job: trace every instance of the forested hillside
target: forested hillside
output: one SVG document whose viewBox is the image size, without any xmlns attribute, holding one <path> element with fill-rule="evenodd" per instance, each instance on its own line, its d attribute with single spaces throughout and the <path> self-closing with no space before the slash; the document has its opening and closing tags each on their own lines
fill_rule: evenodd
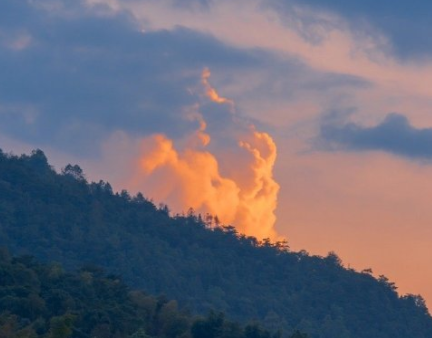
<svg viewBox="0 0 432 338">
<path fill-rule="evenodd" d="M 273 334 L 263 329 L 257 324 L 249 324 L 244 327 L 234 322 L 226 320 L 224 314 L 211 312 L 206 318 L 198 318 L 179 308 L 176 302 L 163 296 L 155 297 L 139 291 L 131 290 L 116 276 L 104 274 L 102 270 L 96 267 L 84 267 L 74 274 L 66 273 L 59 264 L 41 265 L 30 256 L 11 258 L 7 251 L 3 250 L 0 253 L 0 338 L 70 338 L 149 338 L 154 337 L 177 338 L 282 338 L 281 333 L 277 332 Z M 308 338 L 295 331 L 290 338 Z"/>
<path fill-rule="evenodd" d="M 35 151 L 29 156 L 25 155 L 18 157 L 0 153 L 0 245 L 7 247 L 14 254 L 31 254 L 46 262 L 57 260 L 68 270 L 79 268 L 83 263 L 100 265 L 110 273 L 122 276 L 128 284 L 154 294 L 164 293 L 195 313 L 205 313 L 211 309 L 223 311 L 230 317 L 244 322 L 250 319 L 259 319 L 269 329 L 283 328 L 288 332 L 298 329 L 318 338 L 408 338 L 432 338 L 432 320 L 421 297 L 411 295 L 399 297 L 396 286 L 383 276 L 376 279 L 367 271 L 359 272 L 344 268 L 335 253 L 324 257 L 310 256 L 304 252 L 290 252 L 285 243 L 258 242 L 255 238 L 240 235 L 231 227 L 210 225 L 210 217 L 202 217 L 192 214 L 170 217 L 168 207 L 157 207 L 141 195 L 132 197 L 126 192 L 114 193 L 107 182 L 88 183 L 78 166 L 67 166 L 60 175 L 51 169 L 43 152 Z"/>
</svg>

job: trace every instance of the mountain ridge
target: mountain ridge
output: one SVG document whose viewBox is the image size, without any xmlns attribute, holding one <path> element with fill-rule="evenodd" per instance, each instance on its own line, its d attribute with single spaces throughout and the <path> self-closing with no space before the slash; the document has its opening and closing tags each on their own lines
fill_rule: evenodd
<svg viewBox="0 0 432 338">
<path fill-rule="evenodd" d="M 344 268 L 336 254 L 332 253 L 326 257 L 310 256 L 303 252 L 290 252 L 284 242 L 272 243 L 267 240 L 259 241 L 252 237 L 239 234 L 230 226 L 209 227 L 201 217 L 192 213 L 171 217 L 167 206 L 157 207 L 141 194 L 132 197 L 125 191 L 114 193 L 107 182 L 88 183 L 79 166 L 67 165 L 60 174 L 53 170 L 43 152 L 37 149 L 30 155 L 14 156 L 0 153 L 0 245 L 6 246 L 14 254 L 31 254 L 46 262 L 57 260 L 68 269 L 74 269 L 85 263 L 100 265 L 112 273 L 121 275 L 130 285 L 154 294 L 165 293 L 196 313 L 204 313 L 210 309 L 223 311 L 236 320 L 244 321 L 253 318 L 260 320 L 270 329 L 281 327 L 289 332 L 298 329 L 307 333 L 314 338 L 383 338 L 432 337 L 432 319 L 421 297 L 412 295 L 399 296 L 393 283 L 383 276 L 377 279 L 366 271 L 360 272 Z"/>
</svg>

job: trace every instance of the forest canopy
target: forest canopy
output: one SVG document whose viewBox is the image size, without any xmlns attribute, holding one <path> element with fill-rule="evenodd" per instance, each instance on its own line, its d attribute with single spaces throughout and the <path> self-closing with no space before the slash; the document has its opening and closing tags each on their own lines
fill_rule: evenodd
<svg viewBox="0 0 432 338">
<path fill-rule="evenodd" d="M 305 251 L 291 252 L 286 242 L 273 242 L 239 234 L 233 226 L 220 224 L 210 215 L 197 215 L 191 210 L 183 215 L 171 215 L 168 205 L 157 206 L 142 194 L 132 196 L 126 191 L 115 193 L 108 182 L 88 182 L 79 165 L 67 165 L 59 174 L 52 168 L 43 152 L 38 149 L 29 155 L 15 156 L 0 152 L 0 246 L 7 247 L 13 255 L 32 255 L 43 262 L 57 261 L 68 271 L 73 271 L 85 265 L 98 265 L 110 274 L 121 276 L 128 285 L 151 294 L 164 294 L 195 314 L 206 314 L 211 310 L 222 311 L 230 318 L 245 323 L 251 320 L 259 320 L 267 329 L 274 330 L 281 328 L 286 332 L 302 331 L 314 338 L 381 338 L 432 337 L 432 319 L 420 295 L 398 295 L 396 285 L 384 276 L 374 277 L 369 269 L 359 272 L 344 266 L 337 254 L 331 252 L 327 257 L 311 256 Z"/>
</svg>

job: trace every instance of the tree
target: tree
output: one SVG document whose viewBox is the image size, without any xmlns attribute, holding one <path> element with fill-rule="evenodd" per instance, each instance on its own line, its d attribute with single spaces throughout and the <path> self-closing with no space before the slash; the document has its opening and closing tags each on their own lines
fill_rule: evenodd
<svg viewBox="0 0 432 338">
<path fill-rule="evenodd" d="M 152 338 L 146 333 L 145 329 L 141 328 L 140 329 L 131 335 L 130 334 L 130 338 Z"/>
<path fill-rule="evenodd" d="M 269 332 L 260 328 L 260 326 L 256 324 L 250 324 L 245 327 L 245 338 L 271 338 L 271 336 Z"/>
<path fill-rule="evenodd" d="M 195 338 L 216 338 L 220 336 L 222 332 L 223 325 L 225 320 L 224 315 L 220 313 L 211 312 L 207 318 L 198 320 L 194 323 L 191 329 L 192 337 Z"/>
<path fill-rule="evenodd" d="M 64 168 L 62 169 L 62 173 L 63 175 L 72 177 L 77 180 L 80 181 L 85 181 L 85 177 L 82 169 L 77 165 L 73 165 L 69 164 Z"/>
<path fill-rule="evenodd" d="M 163 213 L 164 215 L 169 216 L 170 214 L 170 210 L 168 206 L 169 205 L 163 204 L 165 203 L 160 203 L 159 206 L 159 211 Z"/>
<path fill-rule="evenodd" d="M 308 338 L 308 335 L 300 332 L 301 331 L 296 330 L 289 338 Z"/>
<path fill-rule="evenodd" d="M 333 265 L 335 266 L 342 267 L 343 265 L 342 261 L 338 255 L 335 252 L 331 251 L 330 251 L 325 259 L 327 261 Z"/>
<path fill-rule="evenodd" d="M 397 287 L 394 282 L 392 282 L 384 275 L 380 275 L 378 278 L 378 280 L 379 282 L 387 287 L 392 290 L 395 291 L 397 290 Z"/>
<path fill-rule="evenodd" d="M 32 151 L 31 155 L 29 158 L 29 162 L 33 168 L 40 172 L 42 172 L 50 168 L 47 157 L 46 156 L 42 150 L 38 149 Z"/>
<path fill-rule="evenodd" d="M 50 324 L 49 338 L 67 338 L 71 336 L 72 334 L 72 326 L 75 318 L 72 314 L 68 314 L 61 316 L 52 318 Z"/>
</svg>

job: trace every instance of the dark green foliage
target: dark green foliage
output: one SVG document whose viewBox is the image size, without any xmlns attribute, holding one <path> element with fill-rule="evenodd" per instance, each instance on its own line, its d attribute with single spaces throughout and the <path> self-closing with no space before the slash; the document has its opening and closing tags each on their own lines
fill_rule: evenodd
<svg viewBox="0 0 432 338">
<path fill-rule="evenodd" d="M 409 337 L 432 338 L 432 320 L 421 297 L 410 295 L 399 298 L 395 285 L 383 276 L 376 279 L 367 271 L 360 273 L 344 267 L 336 254 L 331 253 L 326 257 L 309 256 L 306 252 L 289 252 L 286 243 L 259 242 L 255 238 L 239 235 L 233 227 L 209 227 L 211 216 L 197 217 L 192 210 L 185 216 L 171 216 L 167 206 L 156 207 L 141 195 L 132 198 L 126 191 L 114 195 L 108 182 L 88 183 L 79 167 L 67 166 L 62 174 L 55 173 L 49 166 L 43 153 L 36 151 L 30 156 L 13 157 L 0 153 L 0 245 L 6 246 L 15 254 L 31 254 L 45 261 L 58 260 L 69 271 L 87 263 L 102 266 L 110 273 L 122 276 L 128 284 L 155 294 L 164 293 L 196 313 L 206 313 L 213 308 L 224 312 L 232 318 L 245 322 L 251 319 L 258 319 L 267 327 L 275 330 L 281 327 L 287 332 L 298 329 L 314 338 L 404 338 Z M 68 301 L 59 290 L 49 301 L 56 306 L 59 317 L 68 307 Z M 32 309 L 24 304 L 11 301 L 11 306 Z M 259 334 L 251 328 L 250 335 Z"/>
<path fill-rule="evenodd" d="M 272 335 L 269 331 L 263 329 L 257 324 L 250 324 L 242 328 L 239 324 L 232 322 L 226 320 L 223 313 L 210 312 L 210 314 L 205 318 L 197 320 L 193 323 L 191 330 L 192 338 L 233 338 L 237 337 L 252 338 L 280 338 L 282 334 L 278 333 Z M 303 337 L 307 338 L 307 335 Z"/>
<path fill-rule="evenodd" d="M 290 337 L 291 338 L 307 338 L 307 335 L 300 332 L 301 331 L 296 330 Z"/>
<path fill-rule="evenodd" d="M 92 267 L 84 268 L 73 274 L 64 272 L 58 264 L 42 265 L 37 263 L 30 257 L 11 258 L 3 254 L 0 258 L 0 270 L 3 277 L 0 281 L 0 338 L 36 338 L 40 337 L 47 338 L 150 338 L 154 337 L 173 338 L 248 338 L 252 337 L 263 338 L 272 338 L 269 332 L 258 327 L 259 336 L 249 336 L 249 326 L 243 327 L 236 323 L 226 320 L 223 314 L 210 313 L 207 318 L 195 318 L 183 310 L 178 310 L 176 301 L 170 301 L 164 297 L 149 296 L 139 291 L 132 291 L 116 277 L 103 274 L 100 269 Z M 201 327 L 199 335 L 195 334 L 196 328 Z"/>
</svg>

